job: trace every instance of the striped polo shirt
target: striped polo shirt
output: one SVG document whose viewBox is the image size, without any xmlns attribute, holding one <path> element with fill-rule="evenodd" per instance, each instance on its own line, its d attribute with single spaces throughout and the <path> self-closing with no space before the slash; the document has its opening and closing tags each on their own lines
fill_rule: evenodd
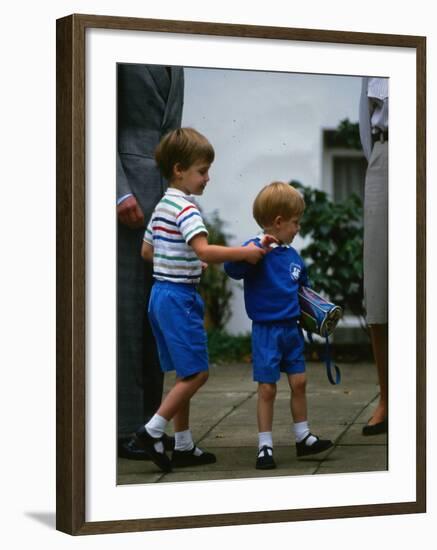
<svg viewBox="0 0 437 550">
<path fill-rule="evenodd" d="M 160 281 L 168 281 L 180 283 L 190 283 L 195 284 L 199 282 L 202 271 L 202 263 L 188 243 L 194 236 L 201 233 L 208 234 L 202 218 L 198 208 L 182 191 L 174 188 L 169 188 L 156 207 L 153 213 L 144 235 L 144 241 L 154 246 L 153 265 L 153 277 Z"/>
</svg>

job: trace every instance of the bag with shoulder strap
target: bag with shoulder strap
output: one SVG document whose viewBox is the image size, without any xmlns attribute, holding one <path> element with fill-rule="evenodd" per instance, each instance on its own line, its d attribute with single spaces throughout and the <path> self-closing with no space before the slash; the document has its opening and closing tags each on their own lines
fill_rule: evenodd
<svg viewBox="0 0 437 550">
<path fill-rule="evenodd" d="M 328 378 L 331 384 L 339 384 L 341 379 L 340 371 L 336 365 L 333 366 L 336 373 L 335 381 L 332 375 L 329 345 L 329 335 L 332 334 L 343 315 L 343 311 L 341 307 L 330 302 L 317 293 L 309 287 L 301 287 L 298 294 L 301 311 L 300 323 L 300 327 L 306 331 L 309 341 L 313 344 L 312 333 L 325 338 L 326 344 L 326 355 L 325 359 Z"/>
</svg>

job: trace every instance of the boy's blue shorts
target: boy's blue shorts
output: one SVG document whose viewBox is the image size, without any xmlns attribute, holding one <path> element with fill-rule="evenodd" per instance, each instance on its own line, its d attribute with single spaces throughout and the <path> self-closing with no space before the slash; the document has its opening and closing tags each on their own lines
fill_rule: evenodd
<svg viewBox="0 0 437 550">
<path fill-rule="evenodd" d="M 183 378 L 190 376 L 199 372 L 208 370 L 207 338 L 203 323 L 204 313 L 204 306 L 203 301 L 193 284 L 155 281 L 151 293 L 148 311 L 149 319 L 158 349 L 161 370 L 165 372 L 175 370 L 178 377 Z"/>
<path fill-rule="evenodd" d="M 266 383 L 276 383 L 280 378 L 280 373 L 284 372 L 288 374 L 296 374 L 305 372 L 304 347 L 304 340 L 302 332 L 296 323 L 258 323 L 254 322 L 252 326 L 252 349 L 253 371 L 253 380 L 257 382 Z"/>
</svg>

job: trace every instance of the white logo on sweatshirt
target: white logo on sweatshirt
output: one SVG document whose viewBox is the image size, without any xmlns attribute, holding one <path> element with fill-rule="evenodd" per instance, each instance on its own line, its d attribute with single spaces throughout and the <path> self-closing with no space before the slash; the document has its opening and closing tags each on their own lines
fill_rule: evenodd
<svg viewBox="0 0 437 550">
<path fill-rule="evenodd" d="M 290 268 L 290 274 L 291 278 L 295 281 L 298 281 L 300 277 L 301 271 L 301 266 L 297 264 L 293 263 L 291 263 Z"/>
</svg>

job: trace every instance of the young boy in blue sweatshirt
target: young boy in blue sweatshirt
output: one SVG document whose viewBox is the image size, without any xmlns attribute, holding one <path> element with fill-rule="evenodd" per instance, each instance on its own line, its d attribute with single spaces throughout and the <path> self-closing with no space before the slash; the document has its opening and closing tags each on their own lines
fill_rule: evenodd
<svg viewBox="0 0 437 550">
<path fill-rule="evenodd" d="M 271 250 L 258 264 L 252 265 L 243 261 L 225 263 L 225 271 L 231 278 L 244 280 L 244 294 L 246 311 L 252 322 L 252 342 L 253 378 L 258 384 L 257 418 L 258 422 L 259 439 L 256 469 L 271 469 L 276 467 L 273 455 L 272 431 L 274 402 L 281 371 L 287 374 L 291 395 L 290 405 L 296 442 L 296 452 L 298 457 L 319 453 L 333 446 L 331 440 L 323 440 L 311 433 L 307 417 L 306 382 L 303 335 L 298 323 L 300 312 L 298 293 L 299 287 L 308 285 L 306 267 L 301 257 L 291 245 L 300 228 L 300 220 L 305 207 L 304 200 L 298 191 L 289 185 L 281 182 L 274 182 L 262 189 L 254 201 L 253 210 L 254 218 L 263 230 L 263 234 L 249 240 L 244 245 L 254 244 Z"/>
</svg>

